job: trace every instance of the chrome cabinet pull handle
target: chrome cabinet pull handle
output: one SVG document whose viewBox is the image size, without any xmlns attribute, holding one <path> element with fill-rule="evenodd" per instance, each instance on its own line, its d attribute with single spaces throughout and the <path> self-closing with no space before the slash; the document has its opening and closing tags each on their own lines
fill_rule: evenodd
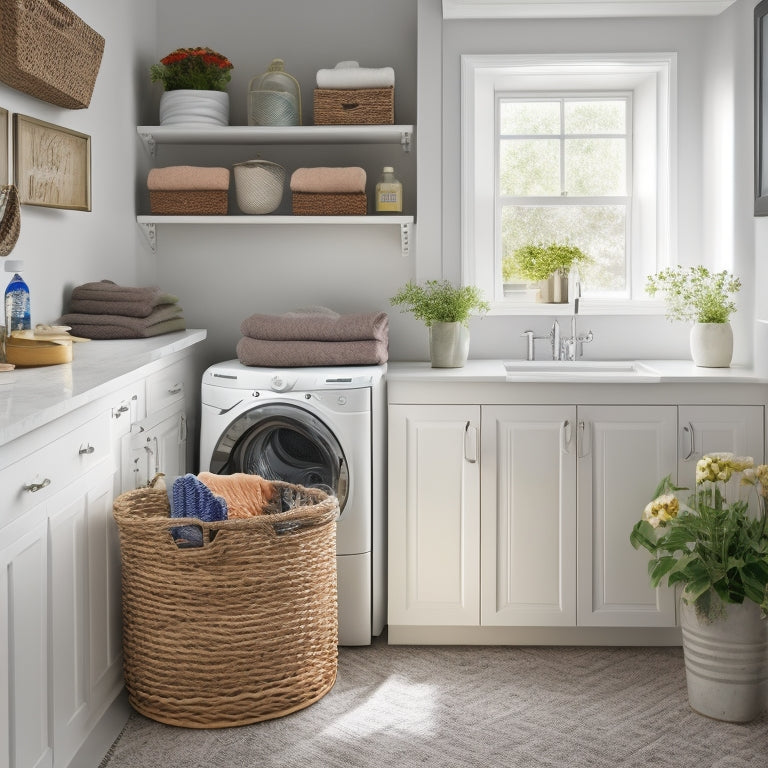
<svg viewBox="0 0 768 768">
<path fill-rule="evenodd" d="M 37 492 L 50 485 L 51 481 L 46 477 L 42 482 L 38 483 L 31 483 L 23 485 L 23 490 L 27 492 L 33 493 Z"/>
<path fill-rule="evenodd" d="M 569 446 L 571 439 L 572 431 L 570 421 L 566 420 L 561 423 L 561 454 L 569 454 Z"/>
<path fill-rule="evenodd" d="M 465 426 L 465 438 L 464 442 L 465 458 L 469 463 L 476 463 L 477 459 L 477 432 L 475 428 L 472 428 L 468 420 Z"/>
<path fill-rule="evenodd" d="M 693 424 L 690 421 L 687 426 L 683 426 L 683 432 L 687 433 L 689 438 L 689 449 L 687 454 L 683 457 L 683 461 L 689 461 L 694 454 L 695 450 L 695 440 Z"/>
<path fill-rule="evenodd" d="M 585 449 L 586 437 L 586 423 L 581 419 L 578 423 L 577 452 L 577 458 L 584 458 L 588 453 L 588 447 Z"/>
<path fill-rule="evenodd" d="M 84 445 L 86 446 L 81 445 L 78 451 L 79 455 L 92 455 L 95 451 L 95 447 L 89 444 Z"/>
<path fill-rule="evenodd" d="M 177 394 L 183 391 L 183 384 L 178 383 L 173 385 L 168 389 L 168 393 L 172 395 Z"/>
</svg>

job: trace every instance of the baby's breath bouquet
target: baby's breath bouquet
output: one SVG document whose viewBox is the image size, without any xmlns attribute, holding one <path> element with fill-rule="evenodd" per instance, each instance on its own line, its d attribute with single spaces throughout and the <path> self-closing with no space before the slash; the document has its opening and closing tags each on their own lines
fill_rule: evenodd
<svg viewBox="0 0 768 768">
<path fill-rule="evenodd" d="M 692 321 L 700 323 L 726 323 L 737 308 L 732 298 L 741 288 L 741 281 L 727 271 L 713 272 L 702 266 L 693 267 L 669 267 L 649 276 L 647 280 L 646 290 L 649 295 L 663 294 L 667 304 L 667 318 L 671 320 Z"/>
<path fill-rule="evenodd" d="M 768 530 L 766 526 L 766 499 L 768 495 L 768 465 L 755 466 L 751 457 L 737 457 L 731 453 L 714 453 L 704 456 L 696 465 L 696 490 L 682 502 L 680 493 L 689 489 L 674 486 L 669 475 L 662 480 L 629 537 L 634 548 L 644 547 L 654 556 L 649 566 L 650 583 L 655 588 L 666 577 L 670 587 L 679 582 L 683 587 L 682 598 L 709 620 L 718 619 L 724 603 L 742 603 L 746 598 L 761 606 L 764 616 L 768 611 Z M 756 492 L 757 514 L 750 513 L 749 498 Z"/>
<path fill-rule="evenodd" d="M 467 327 L 472 311 L 487 312 L 490 306 L 483 298 L 482 291 L 474 285 L 455 286 L 446 280 L 429 280 L 420 285 L 409 281 L 389 302 L 394 306 L 403 305 L 403 311 L 409 311 L 428 327 L 438 322 L 460 322 Z"/>
<path fill-rule="evenodd" d="M 170 53 L 150 68 L 150 78 L 152 82 L 162 82 L 165 92 L 184 89 L 225 91 L 231 78 L 232 62 L 225 56 L 207 47 L 197 47 L 195 48 L 180 48 Z"/>
</svg>

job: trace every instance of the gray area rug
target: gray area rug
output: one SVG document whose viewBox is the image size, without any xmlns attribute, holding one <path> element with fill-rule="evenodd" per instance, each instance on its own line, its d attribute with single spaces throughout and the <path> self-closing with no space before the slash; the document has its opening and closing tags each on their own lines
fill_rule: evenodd
<svg viewBox="0 0 768 768">
<path fill-rule="evenodd" d="M 748 725 L 722 723 L 698 715 L 688 707 L 682 648 L 444 647 L 388 646 L 382 637 L 369 647 L 340 649 L 338 675 L 334 688 L 321 700 L 293 715 L 248 726 L 214 730 L 198 730 L 165 726 L 134 713 L 100 768 L 425 768 L 465 768 L 570 767 L 761 768 L 768 765 L 768 713 Z"/>
</svg>

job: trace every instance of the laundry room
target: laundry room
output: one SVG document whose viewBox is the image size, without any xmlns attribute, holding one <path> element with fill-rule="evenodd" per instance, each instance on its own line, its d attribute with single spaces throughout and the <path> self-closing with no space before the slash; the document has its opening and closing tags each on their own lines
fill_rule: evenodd
<svg viewBox="0 0 768 768">
<path fill-rule="evenodd" d="M 0 0 L 0 134 L 0 254 L 7 285 L 0 376 L 0 766 L 66 768 L 231 765 L 382 765 L 616 765 L 617 748 L 655 764 L 661 743 L 675 766 L 713 764 L 724 744 L 740 768 L 766 751 L 768 663 L 755 663 L 736 697 L 701 680 L 686 644 L 704 609 L 768 608 L 768 533 L 757 531 L 746 555 L 754 570 L 714 580 L 687 604 L 688 561 L 653 568 L 678 517 L 674 501 L 721 455 L 723 501 L 752 521 L 766 518 L 762 481 L 768 456 L 768 312 L 762 299 L 768 214 L 763 147 L 768 0 L 491 0 L 282 0 L 272 3 L 237 0 Z M 586 700 L 594 701 L 594 744 L 578 739 Z M 730 496 L 742 474 L 755 493 L 739 507 Z M 174 96 L 191 95 L 196 113 L 176 118 Z M 764 620 L 753 644 L 768 647 Z M 715 653 L 713 664 L 730 665 L 731 654 Z"/>
</svg>

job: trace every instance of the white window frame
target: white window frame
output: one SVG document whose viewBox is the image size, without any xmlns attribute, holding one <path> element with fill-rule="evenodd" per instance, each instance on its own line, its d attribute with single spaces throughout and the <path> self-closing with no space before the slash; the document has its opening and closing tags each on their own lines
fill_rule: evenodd
<svg viewBox="0 0 768 768">
<path fill-rule="evenodd" d="M 573 92 L 621 91 L 633 93 L 633 161 L 631 226 L 629 248 L 629 296 L 620 300 L 583 298 L 578 311 L 611 314 L 658 313 L 658 302 L 650 301 L 644 291 L 645 276 L 673 262 L 677 228 L 676 205 L 676 53 L 632 54 L 539 54 L 462 55 L 462 185 L 461 196 L 462 222 L 462 282 L 479 286 L 491 300 L 491 314 L 552 313 L 554 305 L 504 301 L 499 269 L 500 251 L 496 213 L 497 144 L 495 119 L 497 94 L 533 95 L 549 91 L 564 95 Z M 562 311 L 574 311 L 567 304 Z"/>
</svg>

